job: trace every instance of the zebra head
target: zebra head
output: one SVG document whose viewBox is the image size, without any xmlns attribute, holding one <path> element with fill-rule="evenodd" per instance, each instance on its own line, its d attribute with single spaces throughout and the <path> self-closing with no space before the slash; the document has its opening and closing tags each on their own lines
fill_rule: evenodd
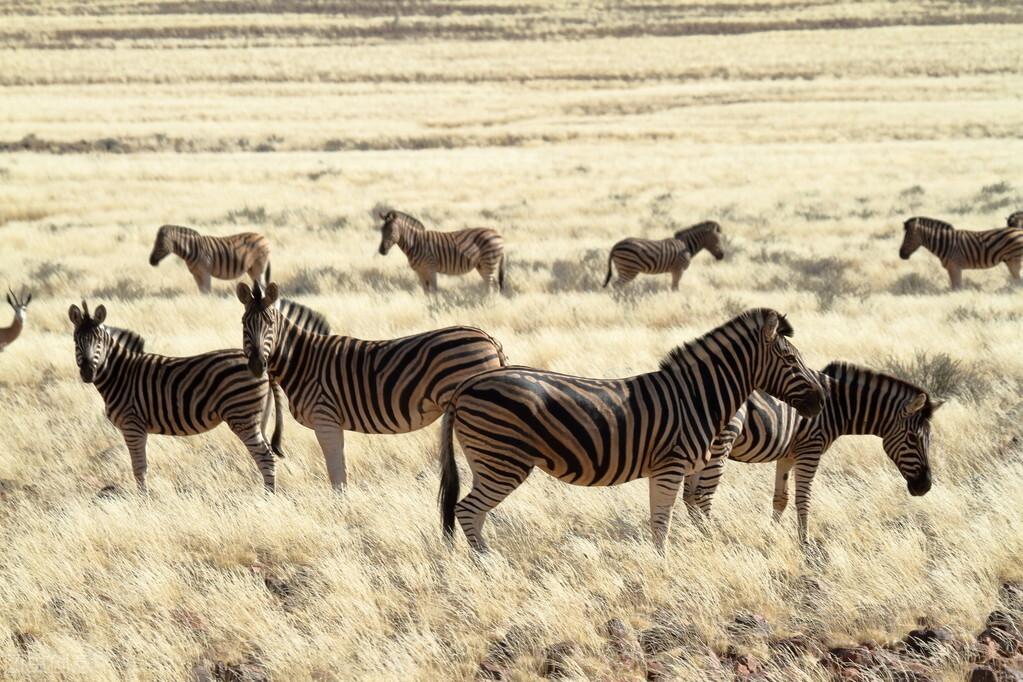
<svg viewBox="0 0 1023 682">
<path fill-rule="evenodd" d="M 1017 211 L 1007 216 L 1007 227 L 1016 228 L 1023 228 L 1023 211 Z"/>
<path fill-rule="evenodd" d="M 381 228 L 381 241 L 378 252 L 382 255 L 386 255 L 397 241 L 401 228 L 398 224 L 398 214 L 394 211 L 389 211 L 385 213 L 381 211 L 378 215 L 383 221 Z"/>
<path fill-rule="evenodd" d="M 928 456 L 930 437 L 930 420 L 932 413 L 944 403 L 940 401 L 932 402 L 926 392 L 918 392 L 902 400 L 901 405 L 897 406 L 892 425 L 882 439 L 883 447 L 887 455 L 895 464 L 906 481 L 909 493 L 914 496 L 922 496 L 930 490 L 932 482 Z"/>
<path fill-rule="evenodd" d="M 92 383 L 100 373 L 106 362 L 112 342 L 110 336 L 103 325 L 106 317 L 106 311 L 104 305 L 99 305 L 91 316 L 84 300 L 81 309 L 76 305 L 71 305 L 69 309 L 69 318 L 74 326 L 74 335 L 76 363 L 78 365 L 83 382 Z"/>
<path fill-rule="evenodd" d="M 675 238 L 684 241 L 694 256 L 700 249 L 706 249 L 719 261 L 725 259 L 721 241 L 722 230 L 720 225 L 714 221 L 705 221 L 679 231 L 674 234 Z"/>
<path fill-rule="evenodd" d="M 170 224 L 159 227 L 156 237 L 154 245 L 149 258 L 150 265 L 156 267 L 162 260 L 173 251 L 173 244 Z"/>
<path fill-rule="evenodd" d="M 262 377 L 266 371 L 271 357 L 275 348 L 281 316 L 276 304 L 279 296 L 278 284 L 272 282 L 267 285 L 265 293 L 258 282 L 254 282 L 251 288 L 241 281 L 236 289 L 238 298 L 246 308 L 242 318 L 243 336 L 243 351 L 248 361 L 248 367 L 254 376 Z"/>
<path fill-rule="evenodd" d="M 824 393 L 818 375 L 806 366 L 799 351 L 788 339 L 793 333 L 793 328 L 786 318 L 775 311 L 762 309 L 746 313 L 755 320 L 760 317 L 759 338 L 762 359 L 759 375 L 754 376 L 755 387 L 792 406 L 804 417 L 812 418 L 821 411 L 824 401 Z"/>
<path fill-rule="evenodd" d="M 20 298 L 9 288 L 6 300 L 13 309 L 15 314 L 15 319 L 24 322 L 27 312 L 27 308 L 32 298 L 32 293 L 25 295 L 24 289 Z"/>
</svg>

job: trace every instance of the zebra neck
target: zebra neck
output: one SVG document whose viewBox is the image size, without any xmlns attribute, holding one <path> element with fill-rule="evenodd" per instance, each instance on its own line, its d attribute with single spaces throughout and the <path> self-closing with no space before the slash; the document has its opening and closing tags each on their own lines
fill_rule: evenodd
<svg viewBox="0 0 1023 682">
<path fill-rule="evenodd" d="M 821 413 L 815 418 L 833 438 L 844 435 L 871 435 L 883 437 L 888 426 L 887 417 L 894 407 L 884 395 L 883 387 L 868 388 L 857 382 L 835 381 L 826 400 Z"/>
<path fill-rule="evenodd" d="M 277 381 L 290 399 L 298 388 L 303 384 L 309 357 L 313 352 L 310 348 L 317 338 L 325 339 L 330 337 L 319 337 L 294 324 L 282 314 L 276 312 L 279 317 L 277 334 L 278 338 L 268 363 L 268 373 L 271 379 Z"/>
<path fill-rule="evenodd" d="M 200 236 L 195 233 L 176 232 L 172 239 L 172 246 L 174 253 L 187 262 L 192 262 L 198 259 L 201 249 Z"/>
<path fill-rule="evenodd" d="M 945 259 L 953 250 L 956 243 L 956 231 L 952 229 L 923 228 L 921 235 L 921 239 L 923 246 L 940 258 Z"/>
<path fill-rule="evenodd" d="M 94 384 L 107 403 L 114 397 L 119 387 L 121 377 L 130 364 L 131 355 L 112 338 L 108 339 L 109 347 L 106 359 L 101 369 L 97 371 Z"/>
<path fill-rule="evenodd" d="M 411 228 L 403 226 L 401 227 L 395 243 L 407 254 L 411 252 L 416 246 L 419 241 L 420 236 L 417 231 Z"/>
<path fill-rule="evenodd" d="M 683 241 L 689 251 L 691 256 L 695 256 L 698 252 L 702 250 L 704 243 L 702 236 L 698 237 L 694 236 L 687 236 Z"/>
</svg>

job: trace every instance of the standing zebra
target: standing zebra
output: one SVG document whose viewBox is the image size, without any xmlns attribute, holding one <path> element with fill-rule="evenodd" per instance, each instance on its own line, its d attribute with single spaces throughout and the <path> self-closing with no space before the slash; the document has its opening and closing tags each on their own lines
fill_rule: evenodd
<svg viewBox="0 0 1023 682">
<path fill-rule="evenodd" d="M 273 437 L 273 446 L 267 444 L 264 431 L 270 405 L 270 395 L 279 400 L 279 391 L 271 391 L 267 380 L 253 377 L 242 352 L 234 350 L 218 351 L 190 357 L 169 357 L 133 351 L 118 343 L 105 325 L 106 309 L 100 304 L 91 317 L 84 301 L 80 310 L 75 304 L 69 308 L 69 318 L 73 324 L 76 360 L 83 382 L 94 384 L 104 400 L 108 420 L 121 431 L 131 456 L 134 477 L 140 490 L 146 491 L 147 434 L 187 436 L 208 432 L 224 421 L 243 442 L 259 468 L 266 488 L 272 492 L 275 488 L 275 452 L 280 455 L 279 447 L 281 420 Z"/>
<path fill-rule="evenodd" d="M 369 341 L 342 336 L 322 336 L 302 329 L 275 307 L 279 294 L 276 283 L 269 284 L 264 295 L 258 283 L 252 288 L 240 282 L 236 292 L 245 309 L 242 320 L 244 353 L 253 376 L 269 375 L 270 381 L 282 387 L 296 421 L 314 430 L 324 456 L 331 485 L 340 490 L 347 482 L 344 452 L 344 430 L 375 434 L 408 433 L 438 420 L 456 387 L 468 377 L 485 370 L 507 364 L 501 345 L 484 331 L 468 326 L 450 327 L 392 340 Z"/>
<path fill-rule="evenodd" d="M 775 311 L 754 308 L 706 334 L 674 350 L 662 361 L 659 371 L 623 379 L 589 379 L 521 367 L 510 367 L 482 373 L 462 383 L 448 405 L 442 425 L 440 502 L 445 533 L 451 537 L 456 517 L 473 549 L 486 550 L 482 530 L 487 514 L 523 482 L 535 466 L 563 481 L 586 486 L 609 486 L 641 478 L 650 478 L 650 523 L 657 548 L 664 546 L 675 498 L 685 475 L 705 467 L 707 447 L 754 389 L 763 389 L 784 400 L 809 417 L 819 412 L 823 394 L 815 374 L 806 368 L 796 348 L 787 339 L 793 332 L 788 322 Z M 453 434 L 457 434 L 473 476 L 472 490 L 459 502 L 459 475 L 454 459 Z"/>
<path fill-rule="evenodd" d="M 717 222 L 705 221 L 675 233 L 674 237 L 660 240 L 651 240 L 639 238 L 625 238 L 616 243 L 609 254 L 607 272 L 603 285 L 606 289 L 613 274 L 612 263 L 618 271 L 616 285 L 621 286 L 630 283 L 639 273 L 650 274 L 672 273 L 672 290 L 677 291 L 680 278 L 695 255 L 705 248 L 719 260 L 725 258 L 720 242 L 721 228 Z"/>
<path fill-rule="evenodd" d="M 956 229 L 947 223 L 924 217 L 914 217 L 904 222 L 904 237 L 899 253 L 901 259 L 906 260 L 922 245 L 937 256 L 948 273 L 952 290 L 962 286 L 962 270 L 992 268 L 1003 262 L 1008 268 L 1011 281 L 1019 284 L 1021 263 L 1023 259 L 1023 231 L 1014 226 L 983 231 L 969 231 Z"/>
<path fill-rule="evenodd" d="M 202 293 L 211 293 L 211 277 L 222 279 L 235 279 L 246 274 L 254 280 L 264 281 L 269 279 L 270 243 L 263 235 L 250 232 L 221 237 L 203 235 L 191 228 L 173 225 L 164 225 L 159 228 L 149 260 L 152 266 L 156 266 L 171 252 L 183 259 Z"/>
<path fill-rule="evenodd" d="M 329 323 L 323 315 L 312 309 L 293 300 L 281 297 L 277 301 L 276 306 L 281 312 L 286 317 L 299 327 L 316 334 L 331 335 L 331 328 Z"/>
<path fill-rule="evenodd" d="M 437 274 L 460 275 L 476 269 L 488 287 L 503 290 L 505 271 L 504 240 L 498 232 L 490 228 L 472 228 L 448 232 L 426 230 L 422 222 L 407 214 L 396 211 L 378 214 L 382 221 L 379 254 L 386 255 L 395 243 L 404 252 L 412 269 L 418 274 L 424 292 L 437 291 Z"/>
<path fill-rule="evenodd" d="M 795 471 L 799 538 L 807 541 L 811 486 L 822 455 L 836 439 L 844 435 L 872 435 L 880 437 L 885 451 L 906 481 L 909 493 L 914 496 L 925 495 L 931 489 L 931 475 L 928 457 L 931 415 L 943 403 L 933 401 L 922 389 L 892 376 L 847 363 L 833 362 L 823 369 L 821 383 L 825 388 L 825 400 L 820 414 L 811 418 L 804 417 L 785 404 L 761 392 L 754 393 L 712 443 L 713 461 L 703 471 L 686 478 L 684 498 L 695 518 L 710 512 L 711 502 L 727 458 L 749 463 L 777 462 L 773 503 L 774 517 L 777 522 L 787 505 L 789 472 Z"/>
<path fill-rule="evenodd" d="M 11 324 L 6 327 L 0 328 L 0 353 L 4 350 L 6 346 L 14 342 L 20 335 L 24 327 L 27 313 L 27 308 L 31 301 L 32 297 L 31 293 L 25 295 L 24 290 L 20 299 L 10 288 L 6 298 L 9 305 L 14 309 L 14 318 Z"/>
<path fill-rule="evenodd" d="M 1007 227 L 1018 228 L 1023 228 L 1023 211 L 1017 211 L 1007 216 Z"/>
</svg>

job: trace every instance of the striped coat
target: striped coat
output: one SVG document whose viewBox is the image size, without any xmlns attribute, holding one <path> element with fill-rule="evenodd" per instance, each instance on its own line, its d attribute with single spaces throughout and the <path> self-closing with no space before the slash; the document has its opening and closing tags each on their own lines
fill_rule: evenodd
<svg viewBox="0 0 1023 682">
<path fill-rule="evenodd" d="M 525 480 L 534 467 L 568 483 L 589 486 L 609 486 L 641 478 L 650 478 L 651 527 L 657 546 L 664 546 L 674 500 L 685 475 L 705 467 L 709 444 L 754 389 L 762 388 L 784 399 L 809 416 L 818 413 L 823 395 L 815 374 L 806 368 L 796 348 L 785 338 L 793 332 L 787 321 L 772 310 L 758 309 L 747 312 L 669 354 L 658 371 L 623 379 L 591 379 L 520 367 L 509 367 L 481 373 L 462 384 L 449 404 L 443 421 L 440 459 L 442 468 L 441 503 L 444 531 L 450 536 L 457 518 L 473 549 L 485 550 L 482 528 L 487 514 Z M 453 443 L 456 434 L 473 475 L 472 491 L 460 501 Z"/>
<path fill-rule="evenodd" d="M 308 307 L 290 299 L 280 298 L 277 302 L 277 306 L 281 313 L 299 327 L 316 334 L 331 335 L 331 328 L 329 323 L 323 315 Z"/>
<path fill-rule="evenodd" d="M 82 309 L 72 304 L 68 315 L 73 324 L 76 360 L 83 382 L 94 384 L 104 401 L 108 420 L 121 431 L 130 453 L 134 477 L 141 491 L 146 489 L 148 434 L 186 436 L 207 432 L 224 422 L 241 439 L 258 466 L 266 488 L 272 492 L 275 488 L 274 452 L 263 433 L 272 392 L 266 379 L 253 377 L 242 352 L 233 350 L 218 351 L 190 357 L 171 357 L 135 352 L 118 343 L 104 325 L 106 310 L 101 304 L 91 317 L 84 303 Z M 279 443 L 280 431 L 274 434 L 274 441 Z"/>
<path fill-rule="evenodd" d="M 825 401 L 820 414 L 811 418 L 804 417 L 785 404 L 762 392 L 755 392 L 711 445 L 713 464 L 686 479 L 684 497 L 691 511 L 708 514 L 726 459 L 750 463 L 776 462 L 774 516 L 777 521 L 787 505 L 789 474 L 795 472 L 799 537 L 806 541 L 811 488 L 821 457 L 834 441 L 843 435 L 872 435 L 882 438 L 883 448 L 906 481 L 909 494 L 916 496 L 926 494 L 932 485 L 929 462 L 930 422 L 933 413 L 942 404 L 932 400 L 922 389 L 892 376 L 847 363 L 833 362 L 821 372 L 821 382 L 825 387 Z"/>
<path fill-rule="evenodd" d="M 342 489 L 347 480 L 344 453 L 344 430 L 383 435 L 411 432 L 438 420 L 458 384 L 476 373 L 507 364 L 500 344 L 485 332 L 472 327 L 450 327 L 393 340 L 370 341 L 341 336 L 323 336 L 303 330 L 274 307 L 278 296 L 277 285 L 271 282 L 264 296 L 258 284 L 253 290 L 244 284 L 238 284 L 238 299 L 246 306 L 243 318 L 243 347 L 252 373 L 260 377 L 264 372 L 283 389 L 296 421 L 314 430 L 325 458 L 331 485 Z"/>
<path fill-rule="evenodd" d="M 986 269 L 1005 263 L 1009 271 L 1011 282 L 1020 283 L 1020 271 L 1023 260 L 1023 231 L 1016 227 L 1009 227 L 983 231 L 969 231 L 956 229 L 947 223 L 924 217 L 912 217 L 904 223 L 904 237 L 898 254 L 906 261 L 921 245 L 938 257 L 949 275 L 951 287 L 956 290 L 962 286 L 962 270 L 967 269 Z"/>
<path fill-rule="evenodd" d="M 172 225 L 165 225 L 159 228 L 150 257 L 150 264 L 155 267 L 166 256 L 173 253 L 183 259 L 201 292 L 211 293 L 211 278 L 226 279 L 236 279 L 246 274 L 253 280 L 264 281 L 269 278 L 270 258 L 270 245 L 268 240 L 260 234 L 250 232 L 221 237 L 203 235 L 190 228 Z"/>
<path fill-rule="evenodd" d="M 379 215 L 382 220 L 379 254 L 386 255 L 393 246 L 397 245 L 407 257 L 409 265 L 417 274 L 424 292 L 437 291 L 437 274 L 454 275 L 465 274 L 475 268 L 489 288 L 503 289 L 505 272 L 504 240 L 498 232 L 489 228 L 472 228 L 449 232 L 426 230 L 421 222 L 407 214 L 396 211 L 390 211 Z"/>
<path fill-rule="evenodd" d="M 702 250 L 707 249 L 720 261 L 724 256 L 720 241 L 721 231 L 719 223 L 707 221 L 676 232 L 672 239 L 652 240 L 630 237 L 621 240 L 614 245 L 609 255 L 607 271 L 603 286 L 607 287 L 613 275 L 612 264 L 618 273 L 617 286 L 629 284 L 638 274 L 672 274 L 672 290 L 677 291 L 680 278 L 691 262 L 692 258 Z"/>
</svg>

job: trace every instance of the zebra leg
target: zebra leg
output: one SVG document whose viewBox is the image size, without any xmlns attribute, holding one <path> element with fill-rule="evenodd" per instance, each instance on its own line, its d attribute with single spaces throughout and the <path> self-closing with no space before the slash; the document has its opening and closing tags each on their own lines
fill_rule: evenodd
<svg viewBox="0 0 1023 682">
<path fill-rule="evenodd" d="M 798 461 L 796 468 L 796 504 L 798 520 L 798 531 L 801 542 L 805 544 L 808 542 L 808 518 L 810 505 L 811 487 L 819 460 Z"/>
<path fill-rule="evenodd" d="M 211 270 L 197 266 L 195 269 L 190 269 L 192 275 L 201 293 L 209 294 L 212 291 L 211 284 Z"/>
<path fill-rule="evenodd" d="M 671 272 L 672 276 L 672 291 L 678 291 L 678 287 L 681 276 L 682 276 L 683 270 L 680 268 L 674 270 Z"/>
<path fill-rule="evenodd" d="M 673 508 L 680 486 L 684 479 L 684 474 L 680 471 L 667 471 L 651 477 L 649 481 L 650 523 L 654 542 L 659 552 L 663 553 L 670 525 Z"/>
<path fill-rule="evenodd" d="M 435 294 L 438 290 L 437 279 L 437 271 L 432 271 L 429 276 L 430 288 Z"/>
<path fill-rule="evenodd" d="M 143 428 L 136 426 L 130 426 L 121 431 L 130 455 L 133 473 L 138 488 L 141 493 L 147 493 L 146 481 L 147 465 L 147 440 L 148 436 Z"/>
<path fill-rule="evenodd" d="M 957 265 L 951 264 L 946 267 L 950 280 L 950 285 L 953 290 L 957 290 L 961 288 L 962 284 L 962 269 Z"/>
<path fill-rule="evenodd" d="M 779 522 L 788 502 L 788 481 L 789 473 L 795 463 L 794 459 L 779 459 L 776 464 L 775 480 L 773 502 L 773 521 Z"/>
<path fill-rule="evenodd" d="M 257 420 L 254 419 L 250 421 L 229 423 L 230 428 L 246 447 L 257 466 L 262 476 L 265 488 L 268 492 L 275 493 L 275 457 L 273 452 L 263 436 Z"/>
<path fill-rule="evenodd" d="M 1009 271 L 1011 281 L 1014 283 L 1019 284 L 1021 280 L 1021 263 L 1023 263 L 1023 259 L 1018 257 L 1007 260 L 1006 264 Z"/>
<path fill-rule="evenodd" d="M 701 521 L 705 520 L 710 514 L 714 494 L 720 481 L 727 458 L 726 456 L 714 460 L 707 465 L 700 474 L 695 491 L 695 504 L 699 512 Z"/>
<path fill-rule="evenodd" d="M 316 437 L 323 453 L 330 483 L 335 490 L 342 491 L 347 483 L 344 449 L 344 432 L 340 425 L 329 422 L 318 422 L 314 428 Z"/>
<path fill-rule="evenodd" d="M 472 487 L 469 493 L 455 505 L 455 515 L 471 547 L 477 552 L 486 553 L 488 547 L 482 533 L 487 514 L 524 482 L 532 470 L 532 465 L 515 460 L 508 460 L 501 463 L 507 466 L 498 469 L 490 464 L 499 460 L 463 449 L 473 473 Z"/>
</svg>

